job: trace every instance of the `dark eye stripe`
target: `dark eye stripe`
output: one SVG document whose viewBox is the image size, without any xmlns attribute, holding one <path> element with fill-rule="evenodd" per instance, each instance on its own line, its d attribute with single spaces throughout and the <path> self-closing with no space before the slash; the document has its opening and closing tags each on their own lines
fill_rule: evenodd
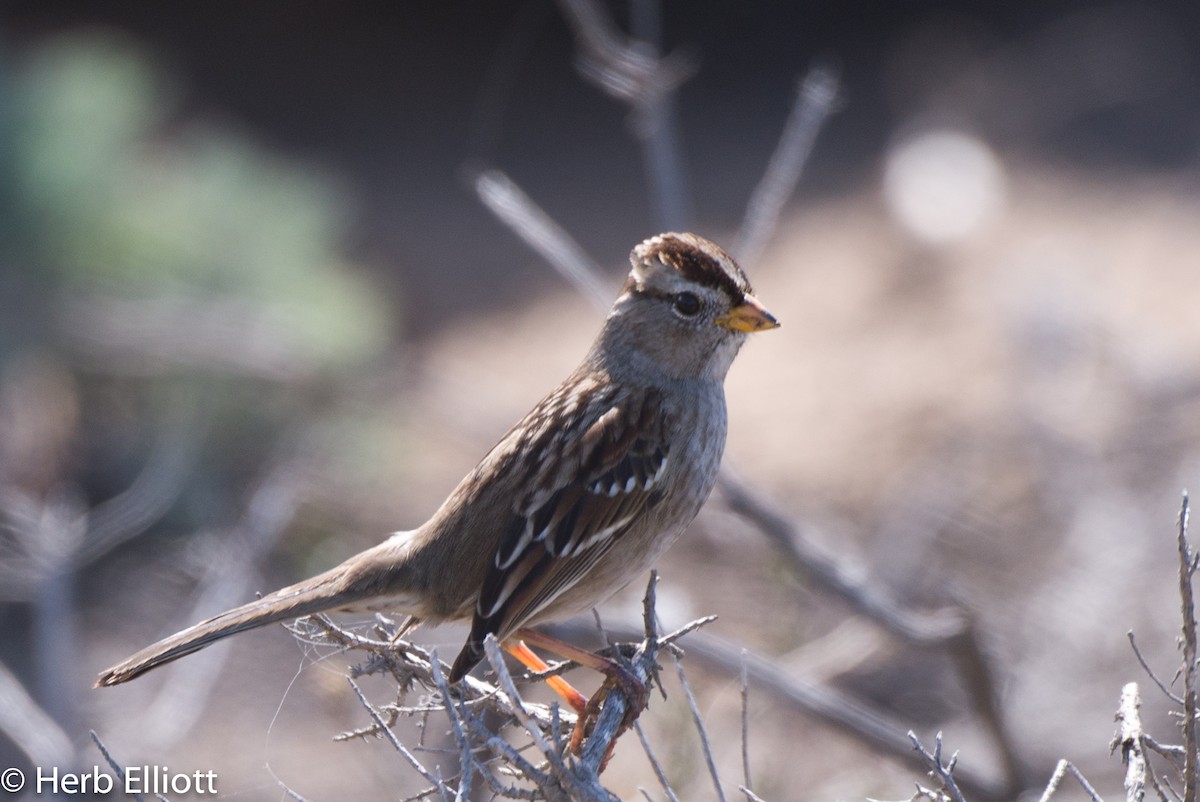
<svg viewBox="0 0 1200 802">
<path fill-rule="evenodd" d="M 640 287 L 632 285 L 626 288 L 625 293 L 642 298 L 651 298 L 669 303 L 673 303 L 676 297 L 676 293 L 666 292 L 657 289 Z"/>
</svg>

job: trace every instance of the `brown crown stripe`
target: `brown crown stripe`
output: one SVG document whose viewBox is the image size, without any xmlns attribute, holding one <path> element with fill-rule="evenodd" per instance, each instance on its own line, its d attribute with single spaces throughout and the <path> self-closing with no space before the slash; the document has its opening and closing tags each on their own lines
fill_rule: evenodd
<svg viewBox="0 0 1200 802">
<path fill-rule="evenodd" d="M 646 241 L 638 254 L 644 259 L 656 258 L 664 264 L 677 270 L 687 279 L 701 285 L 724 290 L 735 304 L 743 301 L 746 294 L 753 294 L 747 279 L 731 257 L 722 249 L 707 240 L 671 234 L 666 234 Z"/>
</svg>

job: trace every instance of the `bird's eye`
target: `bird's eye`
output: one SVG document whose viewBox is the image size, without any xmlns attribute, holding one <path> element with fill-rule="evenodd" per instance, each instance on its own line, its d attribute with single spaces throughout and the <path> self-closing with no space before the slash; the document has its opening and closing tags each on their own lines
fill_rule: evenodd
<svg viewBox="0 0 1200 802">
<path fill-rule="evenodd" d="M 674 297 L 673 302 L 675 310 L 680 314 L 686 317 L 693 317 L 701 310 L 701 302 L 696 294 L 689 292 L 681 292 Z"/>
</svg>

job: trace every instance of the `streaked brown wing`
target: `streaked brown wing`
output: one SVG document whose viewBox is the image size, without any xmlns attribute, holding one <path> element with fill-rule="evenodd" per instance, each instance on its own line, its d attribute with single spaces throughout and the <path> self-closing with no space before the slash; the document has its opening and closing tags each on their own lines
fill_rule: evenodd
<svg viewBox="0 0 1200 802">
<path fill-rule="evenodd" d="M 478 600 L 468 641 L 451 672 L 456 680 L 482 658 L 482 640 L 489 633 L 504 639 L 580 580 L 610 547 L 661 497 L 661 484 L 670 458 L 661 435 L 661 399 L 656 390 L 614 398 L 604 405 L 582 405 L 588 414 L 575 418 L 574 425 L 559 429 L 551 442 L 531 443 L 529 452 L 541 457 L 535 478 L 527 486 L 534 488 L 526 497 L 514 500 L 512 518 L 489 567 Z"/>
</svg>

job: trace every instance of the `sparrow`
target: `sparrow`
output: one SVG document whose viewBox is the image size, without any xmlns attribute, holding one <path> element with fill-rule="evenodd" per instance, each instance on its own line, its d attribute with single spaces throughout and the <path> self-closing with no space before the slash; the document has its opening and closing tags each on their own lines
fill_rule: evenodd
<svg viewBox="0 0 1200 802">
<path fill-rule="evenodd" d="M 215 616 L 157 642 L 101 673 L 96 686 L 114 686 L 236 633 L 273 623 L 329 611 L 401 613 L 418 622 L 470 621 L 470 632 L 449 673 L 450 682 L 458 681 L 482 660 L 484 637 L 492 634 L 512 652 L 528 651 L 518 639 L 532 627 L 590 610 L 648 569 L 690 524 L 714 488 L 726 438 L 725 376 L 748 335 L 780 325 L 753 295 L 748 279 L 732 258 L 715 243 L 691 233 L 665 233 L 645 240 L 631 251 L 631 270 L 598 335 L 579 367 L 507 432 L 429 518 L 415 529 L 399 532 L 329 570 Z"/>
</svg>

